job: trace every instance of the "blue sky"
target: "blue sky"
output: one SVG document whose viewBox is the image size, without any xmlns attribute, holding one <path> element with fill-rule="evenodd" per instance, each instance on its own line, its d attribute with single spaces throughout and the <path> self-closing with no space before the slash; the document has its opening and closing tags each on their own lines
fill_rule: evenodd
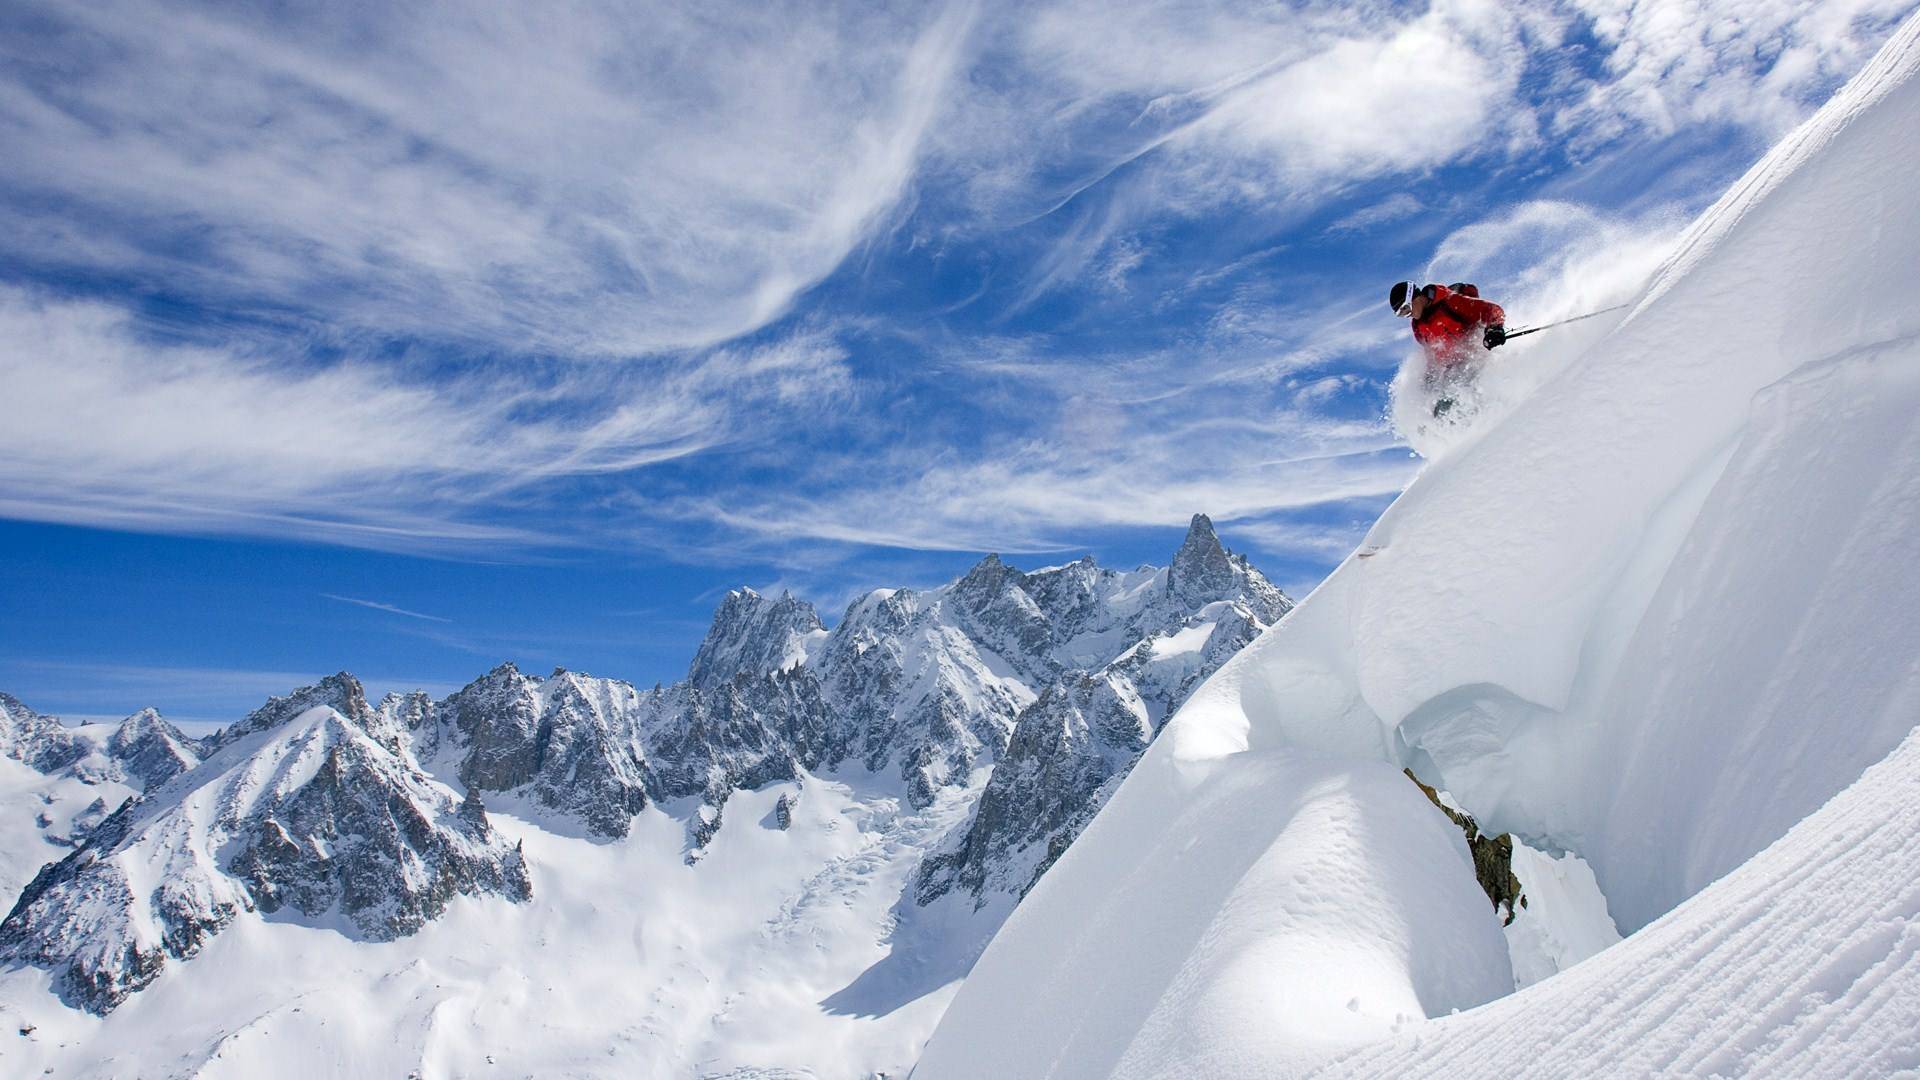
<svg viewBox="0 0 1920 1080">
<path fill-rule="evenodd" d="M 150 703 L 183 720 L 224 720 L 316 674 L 348 667 L 378 687 L 455 687 L 504 658 L 650 682 L 680 677 L 721 590 L 742 583 L 812 598 L 829 618 L 866 587 L 946 581 L 991 549 L 1029 566 L 1092 553 L 1114 565 L 1165 561 L 1196 510 L 1293 593 L 1309 590 L 1418 468 L 1384 420 L 1385 385 L 1408 347 L 1381 294 L 1397 278 L 1475 279 L 1528 323 L 1626 296 L 1687 221 L 1869 56 L 1912 0 L 1358 4 L 587 4 L 478 15 L 466 5 L 329 5 L 319 14 L 262 5 L 25 1 L 0 12 L 0 394 L 8 424 L 0 480 L 0 687 L 63 715 L 119 715 Z"/>
</svg>

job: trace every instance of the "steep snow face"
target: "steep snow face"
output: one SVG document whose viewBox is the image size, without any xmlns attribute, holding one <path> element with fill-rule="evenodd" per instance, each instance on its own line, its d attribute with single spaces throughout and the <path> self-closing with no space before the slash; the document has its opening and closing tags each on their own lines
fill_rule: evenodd
<svg viewBox="0 0 1920 1080">
<path fill-rule="evenodd" d="M 1224 757 L 1180 771 L 1153 768 L 1150 754 L 1076 844 L 1013 914 L 965 983 L 918 1065 L 915 1076 L 1095 1077 L 1280 1075 L 1417 1018 L 1481 1004 L 1513 988 L 1497 921 L 1478 888 L 1463 836 L 1402 774 L 1380 763 L 1355 763 L 1306 751 L 1272 750 Z M 1125 859 L 1078 859 L 1081 844 L 1102 853 L 1124 846 Z M 1009 946 L 1036 950 L 1024 963 L 1007 952 Z"/>
<path fill-rule="evenodd" d="M 1920 928 L 1920 798 L 1920 734 L 1910 734 L 1891 755 L 1761 853 L 1633 936 L 1567 972 L 1478 1010 L 1409 1029 L 1328 1066 L 1318 1075 L 1367 1077 L 1656 1076 L 1905 1076 L 1920 1071 Z"/>
<path fill-rule="evenodd" d="M 1487 826 L 1587 856 L 1622 930 L 1637 930 L 1754 856 L 1889 753 L 1920 718 L 1920 562 L 1897 553 L 1901 539 L 1919 533 L 1920 306 L 1910 300 L 1913 267 L 1920 266 L 1920 76 L 1920 19 L 1914 20 L 1826 108 L 1777 147 L 1699 221 L 1627 317 L 1498 422 L 1429 467 L 1369 534 L 1370 558 L 1349 560 L 1298 609 L 1201 686 L 1084 836 L 1049 872 L 986 952 L 930 1044 L 924 1076 L 960 1075 L 961 1047 L 984 1037 L 1030 1047 L 1021 1075 L 1077 1075 L 1133 1038 L 1093 1018 L 1136 1015 L 1139 996 L 1182 1003 L 1193 979 L 1271 1001 L 1272 991 L 1226 956 L 1185 944 L 1179 979 L 1168 966 L 1096 974 L 1081 957 L 1133 949 L 1140 937 L 1125 917 L 1175 864 L 1141 857 L 1235 822 L 1191 823 L 1179 813 L 1239 763 L 1313 747 L 1365 771 L 1391 761 L 1450 791 Z M 1284 921 L 1196 891 L 1154 925 L 1176 943 L 1243 934 L 1248 945 L 1285 940 Z M 1246 1028 L 1209 1027 L 1233 1057 L 1226 1074 L 1273 1075 L 1303 1061 Z M 1897 921 L 1887 934 L 1859 938 L 1862 966 L 1906 956 Z M 1382 921 L 1357 918 L 1343 930 L 1393 941 L 1412 900 Z M 1319 968 L 1300 968 L 1288 992 L 1333 1001 Z M 1241 835 L 1240 866 L 1259 865 L 1277 847 L 1268 835 Z M 1475 937 L 1492 954 L 1450 959 L 1472 971 L 1505 951 L 1497 938 Z M 1275 777 L 1270 798 L 1293 798 L 1291 778 Z M 1382 860 L 1401 857 L 1383 839 L 1364 838 Z M 1074 999 L 1072 1017 L 1049 1002 Z"/>
<path fill-rule="evenodd" d="M 456 894 L 493 893 L 524 901 L 530 889 L 521 855 L 492 832 L 478 801 L 460 802 L 368 731 L 369 713 L 356 683 L 336 675 L 327 686 L 302 690 L 254 714 L 206 763 L 119 809 L 67 858 L 45 867 L 26 887 L 0 929 L 0 958 L 51 969 L 55 991 L 72 1006 L 104 1013 L 159 977 L 169 960 L 192 957 L 246 909 L 271 914 L 287 908 L 365 939 L 388 940 L 416 931 Z M 322 700 L 361 705 L 361 712 L 347 715 Z M 290 702 L 308 705 L 289 716 Z"/>
</svg>

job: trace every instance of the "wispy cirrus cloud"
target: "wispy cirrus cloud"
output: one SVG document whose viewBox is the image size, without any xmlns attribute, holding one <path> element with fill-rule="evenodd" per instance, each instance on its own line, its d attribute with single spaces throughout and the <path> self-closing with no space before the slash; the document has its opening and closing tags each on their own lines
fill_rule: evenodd
<svg viewBox="0 0 1920 1080">
<path fill-rule="evenodd" d="M 744 414 L 766 405 L 800 413 L 834 406 L 847 391 L 844 350 L 821 334 L 804 331 L 760 345 L 728 347 L 641 367 L 487 367 L 433 378 L 361 357 L 321 365 L 291 361 L 277 349 L 244 341 L 216 345 L 154 341 L 122 307 L 0 286 L 0 397 L 9 403 L 13 451 L 0 460 L 0 512 L 15 517 L 127 528 L 290 536 L 383 549 L 452 551 L 571 543 L 581 534 L 571 521 L 482 520 L 475 511 L 527 495 L 544 481 L 587 475 L 625 473 L 695 454 L 740 437 Z"/>
<path fill-rule="evenodd" d="M 0 162 L 0 252 L 39 267 L 98 270 L 238 308 L 296 314 L 331 326 L 584 355 L 618 355 L 715 344 L 765 325 L 841 261 L 909 189 L 925 132 L 939 111 L 968 34 L 969 10 L 895 12 L 866 5 L 783 4 L 726 11 L 666 4 L 480 9 L 453 4 L 259 10 L 136 0 L 87 5 L 13 4 L 0 25 L 0 119 L 10 150 Z"/>
</svg>

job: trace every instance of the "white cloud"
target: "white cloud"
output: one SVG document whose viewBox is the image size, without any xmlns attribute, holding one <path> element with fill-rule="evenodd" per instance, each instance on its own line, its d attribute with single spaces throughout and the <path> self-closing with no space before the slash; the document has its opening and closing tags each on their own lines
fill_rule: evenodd
<svg viewBox="0 0 1920 1080">
<path fill-rule="evenodd" d="M 11 429 L 0 467 L 0 514 L 98 525 L 272 534 L 408 549 L 633 537 L 676 513 L 730 524 L 750 541 L 821 540 L 1045 550 L 1078 526 L 1176 523 L 1198 508 L 1228 520 L 1393 491 L 1412 471 L 1377 418 L 1343 415 L 1332 361 L 1363 371 L 1391 363 L 1401 328 L 1382 319 L 1377 288 L 1331 283 L 1283 292 L 1225 269 L 1190 275 L 1184 302 L 1211 306 L 1185 336 L 1101 352 L 1035 337 L 939 344 L 943 326 L 901 326 L 887 311 L 849 315 L 932 350 L 933 379 L 911 389 L 966 408 L 964 440 L 892 421 L 890 372 L 863 382 L 834 324 L 806 320 L 774 341 L 741 337 L 786 313 L 839 264 L 932 201 L 943 215 L 911 226 L 928 243 L 1010 227 L 1067 208 L 1048 252 L 982 270 L 1014 276 L 1021 304 L 1083 280 L 1132 294 L 1179 255 L 1153 225 L 1216 211 L 1258 242 L 1361 181 L 1408 186 L 1463 158 L 1515 159 L 1706 122 L 1777 130 L 1862 59 L 1911 0 L 1688 0 L 1680 3 L 1178 4 L 1081 0 L 888 11 L 883 5 L 781 4 L 769 9 L 600 3 L 487 10 L 448 4 L 211 12 L 153 0 L 12 9 L 40 26 L 0 41 L 0 255 L 16 266 L 205 304 L 214 317 L 268 325 L 214 344 L 163 343 L 124 309 L 0 288 L 0 391 Z M 1614 221 L 1572 202 L 1534 201 L 1457 231 L 1435 251 L 1431 276 L 1498 281 L 1509 308 L 1539 322 L 1630 290 L 1671 229 L 1663 218 Z M 751 481 L 717 467 L 702 495 L 651 491 L 643 468 L 746 442 L 761 449 Z M 542 480 L 630 472 L 605 499 L 628 515 L 538 513 Z M 787 461 L 780 436 L 826 417 L 859 429 L 857 444 Z M 1393 221 L 1423 200 L 1391 190 L 1334 231 Z M 413 337 L 465 346 L 457 363 L 378 350 Z M 1559 47 L 1589 30 L 1600 46 L 1569 62 Z M 348 359 L 314 363 L 314 342 Z"/>
<path fill-rule="evenodd" d="M 859 244 L 909 188 L 925 131 L 940 109 L 969 30 L 965 7 L 933 19 L 861 6 L 788 5 L 751 12 L 619 3 L 481 9 L 457 4 L 206 11 L 151 0 L 41 9 L 39 39 L 17 41 L 0 66 L 0 180 L 10 191 L 0 249 L 32 264 L 100 269 L 239 307 L 290 309 L 342 326 L 460 340 L 523 351 L 619 354 L 713 344 L 766 324 Z"/>
<path fill-rule="evenodd" d="M 270 350 L 155 343 L 126 312 L 101 303 L 61 300 L 0 286 L 0 399 L 8 404 L 9 452 L 0 458 L 0 513 L 23 518 L 143 529 L 289 535 L 376 548 L 452 549 L 565 540 L 576 526 L 562 519 L 555 528 L 481 523 L 465 512 L 553 477 L 629 471 L 741 438 L 747 415 L 764 406 L 828 408 L 847 385 L 843 351 L 822 333 L 803 332 L 761 347 L 720 350 L 652 368 L 565 368 L 548 380 L 512 368 L 428 381 L 391 366 L 351 360 L 325 366 L 291 364 Z"/>
<path fill-rule="evenodd" d="M 978 357 L 945 356 L 957 394 L 994 416 L 979 441 L 957 449 L 941 431 L 889 433 L 883 453 L 816 462 L 795 484 L 774 491 L 740 490 L 683 501 L 670 511 L 723 524 L 764 542 L 828 541 L 943 550 L 1057 551 L 1080 544 L 1090 528 L 1179 524 L 1200 510 L 1222 522 L 1394 493 L 1410 479 L 1418 464 L 1402 451 L 1380 415 L 1328 415 L 1330 400 L 1365 387 L 1358 376 L 1301 374 L 1352 340 L 1350 327 L 1291 325 L 1292 340 L 1241 327 L 1231 336 L 1135 356 L 1052 354 L 1044 342 L 996 341 Z"/>
<path fill-rule="evenodd" d="M 1355 233 L 1364 232 L 1377 226 L 1413 216 L 1421 212 L 1428 205 L 1409 193 L 1399 192 L 1390 195 L 1375 203 L 1345 215 L 1328 226 L 1327 232 L 1331 234 Z"/>
<path fill-rule="evenodd" d="M 1746 125 L 1775 138 L 1807 115 L 1813 98 L 1833 88 L 1877 50 L 1890 28 L 1913 9 L 1912 0 L 1685 0 L 1656 4 L 1627 0 L 1572 0 L 1571 8 L 1586 20 L 1604 47 L 1605 78 L 1592 82 L 1583 98 L 1552 118 L 1556 134 L 1586 145 L 1605 140 L 1636 124 L 1664 135 L 1690 123 L 1725 122 Z"/>
</svg>

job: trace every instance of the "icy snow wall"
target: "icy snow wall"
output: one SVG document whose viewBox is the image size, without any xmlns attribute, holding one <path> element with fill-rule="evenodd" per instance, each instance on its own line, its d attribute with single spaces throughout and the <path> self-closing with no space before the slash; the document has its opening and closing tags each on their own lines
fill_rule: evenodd
<svg viewBox="0 0 1920 1080">
<path fill-rule="evenodd" d="M 1752 858 L 1856 781 L 1920 723 L 1920 153 L 1920 16 L 1822 110 L 1774 149 L 1696 223 L 1624 321 L 1486 433 L 1426 470 L 1366 538 L 1377 554 L 1349 560 L 1284 621 L 1234 659 L 1191 699 L 1095 822 L 1019 908 L 977 964 L 930 1043 L 915 1076 L 1172 1076 L 1203 1060 L 1210 1075 L 1296 1074 L 1329 1060 L 1329 1051 L 1488 1000 L 1507 959 L 1484 900 L 1460 895 L 1458 850 L 1408 851 L 1421 808 L 1388 782 L 1403 764 L 1452 793 L 1487 826 L 1588 857 L 1623 932 L 1638 930 L 1736 868 L 1800 865 Z M 1906 1000 L 1920 998 L 1916 945 L 1920 895 L 1903 886 L 1844 968 L 1881 967 Z M 1833 911 L 1807 925 L 1838 927 L 1849 900 L 1807 876 L 1754 887 L 1770 902 Z M 1713 1039 L 1784 1023 L 1792 1009 L 1721 1016 Z M 1718 955 L 1639 951 L 1641 963 L 1685 965 Z M 1554 992 L 1551 978 L 1501 1004 L 1506 1011 Z M 1641 1029 L 1661 1028 L 1660 999 L 1647 997 Z M 1567 1009 L 1504 1018 L 1551 1026 Z"/>
</svg>

